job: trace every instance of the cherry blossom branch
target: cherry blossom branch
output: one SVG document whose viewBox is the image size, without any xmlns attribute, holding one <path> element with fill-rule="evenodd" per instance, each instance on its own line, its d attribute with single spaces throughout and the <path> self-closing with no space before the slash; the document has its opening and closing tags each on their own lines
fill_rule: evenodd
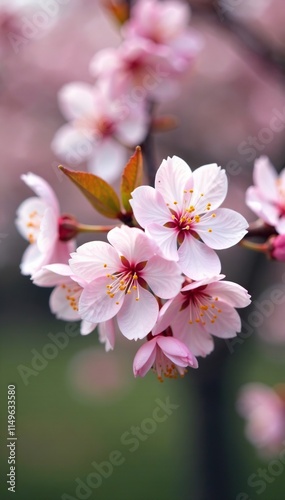
<svg viewBox="0 0 285 500">
<path fill-rule="evenodd" d="M 94 225 L 82 224 L 78 224 L 77 227 L 77 232 L 80 233 L 91 233 L 104 232 L 108 232 L 112 229 L 118 226 L 114 225 Z"/>
</svg>

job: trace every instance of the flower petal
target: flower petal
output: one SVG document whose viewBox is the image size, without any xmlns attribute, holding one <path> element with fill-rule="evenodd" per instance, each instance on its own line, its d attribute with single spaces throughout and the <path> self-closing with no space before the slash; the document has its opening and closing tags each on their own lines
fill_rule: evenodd
<svg viewBox="0 0 285 500">
<path fill-rule="evenodd" d="M 144 377 L 149 370 L 150 370 L 154 363 L 156 355 L 156 340 L 152 339 L 141 346 L 137 352 L 134 359 L 133 364 L 133 368 L 134 376 L 137 377 L 137 376 Z"/>
<path fill-rule="evenodd" d="M 231 306 L 225 303 L 226 302 L 219 301 L 218 304 L 219 307 L 217 315 L 217 319 L 213 323 L 207 322 L 207 329 L 211 334 L 221 338 L 230 338 L 235 337 L 237 332 L 240 332 L 241 328 L 241 320 L 239 315 L 235 309 Z"/>
<path fill-rule="evenodd" d="M 99 340 L 100 342 L 105 344 L 105 348 L 106 352 L 107 352 L 114 349 L 115 343 L 115 329 L 114 320 L 110 319 L 99 324 L 98 326 Z"/>
<path fill-rule="evenodd" d="M 118 293 L 112 298 L 107 294 L 106 283 L 106 278 L 98 278 L 91 282 L 83 290 L 79 302 L 79 313 L 81 318 L 93 323 L 99 323 L 113 318 L 120 310 L 123 304 L 125 295 L 124 292 Z"/>
<path fill-rule="evenodd" d="M 50 298 L 49 305 L 50 303 L 50 308 L 53 314 L 55 314 L 56 318 L 68 321 L 75 321 L 80 319 L 78 312 L 78 310 L 71 306 L 70 302 L 67 298 L 67 292 L 66 287 L 58 286 L 52 291 Z M 78 288 L 76 284 L 73 288 Z"/>
<path fill-rule="evenodd" d="M 82 82 L 73 82 L 63 86 L 59 92 L 58 95 L 59 106 L 62 113 L 67 120 L 73 120 L 82 117 L 82 115 L 90 115 L 94 110 L 94 92 L 92 86 L 86 83 Z"/>
<path fill-rule="evenodd" d="M 178 294 L 181 289 L 182 284 L 184 280 L 183 276 L 181 274 L 179 267 L 175 262 L 171 262 L 164 259 L 158 256 L 153 256 L 148 262 L 146 266 L 143 270 L 141 274 L 144 278 L 154 293 L 159 297 L 164 299 L 168 299 L 173 297 Z"/>
<path fill-rule="evenodd" d="M 182 367 L 190 366 L 197 369 L 198 364 L 196 359 L 189 350 L 188 348 L 182 341 L 172 337 L 157 336 L 156 338 L 157 344 L 161 349 L 166 356 L 175 364 Z"/>
<path fill-rule="evenodd" d="M 267 223 L 271 225 L 276 226 L 278 222 L 280 212 L 280 208 L 278 206 L 274 206 L 271 202 L 265 200 L 259 189 L 254 186 L 252 186 L 247 189 L 246 194 L 246 203 L 249 208 L 259 217 Z"/>
<path fill-rule="evenodd" d="M 250 296 L 245 288 L 244 288 L 238 284 L 232 282 L 226 281 L 218 281 L 210 283 L 207 287 L 207 294 L 214 296 L 216 296 L 221 300 L 225 302 L 234 307 L 242 308 L 248 306 L 251 302 Z"/>
<path fill-rule="evenodd" d="M 185 238 L 178 251 L 179 259 L 179 264 L 184 274 L 194 280 L 200 280 L 204 278 L 219 274 L 221 270 L 221 264 L 218 255 L 210 248 L 192 236 L 186 237 Z"/>
<path fill-rule="evenodd" d="M 97 323 L 92 323 L 82 319 L 80 327 L 80 331 L 81 335 L 85 335 L 84 336 L 89 334 L 97 327 Z"/>
<path fill-rule="evenodd" d="M 29 235 L 33 234 L 33 240 L 37 240 L 41 220 L 45 211 L 48 207 L 47 202 L 40 198 L 36 197 L 32 197 L 23 201 L 20 205 L 17 210 L 17 217 L 15 221 L 16 226 L 21 236 L 28 240 L 29 240 Z M 34 216 L 35 213 L 37 219 L 37 223 L 33 222 Z M 33 226 L 30 225 L 33 224 Z"/>
<path fill-rule="evenodd" d="M 154 254 L 156 249 L 156 245 L 151 241 L 141 229 L 135 228 L 130 228 L 127 226 L 122 225 L 121 227 L 117 227 L 109 231 L 107 236 L 108 240 L 113 247 L 123 256 L 128 260 L 130 264 L 137 264 L 149 260 Z"/>
<path fill-rule="evenodd" d="M 226 196 L 228 188 L 228 183 L 225 170 L 223 170 L 216 164 L 210 164 L 197 168 L 193 173 L 193 195 L 191 199 L 191 204 L 195 207 L 197 212 L 203 211 L 207 203 L 211 203 L 211 209 L 214 210 L 222 204 Z M 204 196 L 200 197 L 202 193 Z"/>
<path fill-rule="evenodd" d="M 71 273 L 71 270 L 69 266 L 64 264 L 52 264 L 43 267 L 42 269 L 38 271 L 32 276 L 32 280 L 35 285 L 45 287 L 52 287 L 60 285 L 69 282 L 73 282 L 69 277 Z"/>
<path fill-rule="evenodd" d="M 57 198 L 54 192 L 50 186 L 45 180 L 38 176 L 32 173 L 28 173 L 21 176 L 21 178 L 25 183 L 28 186 L 33 190 L 38 197 L 45 201 L 47 205 L 48 205 L 59 215 L 60 209 L 59 211 L 59 206 Z"/>
<path fill-rule="evenodd" d="M 24 275 L 33 275 L 37 271 L 44 265 L 47 264 L 45 256 L 40 252 L 36 243 L 35 244 L 29 245 L 23 254 L 20 266 L 21 272 Z"/>
<path fill-rule="evenodd" d="M 51 147 L 55 154 L 71 165 L 77 165 L 83 162 L 93 154 L 93 150 L 96 143 L 90 135 L 80 129 L 68 124 L 66 124 L 59 128 L 52 140 Z"/>
<path fill-rule="evenodd" d="M 157 319 L 159 310 L 157 301 L 151 293 L 138 285 L 139 298 L 138 302 L 136 299 L 137 295 L 133 293 L 125 296 L 124 303 L 117 316 L 118 324 L 122 334 L 130 340 L 135 340 L 144 338 L 152 329 Z"/>
<path fill-rule="evenodd" d="M 169 260 L 178 261 L 179 258 L 177 250 L 177 233 L 175 229 L 170 228 L 162 226 L 158 224 L 154 223 L 147 226 L 146 230 L 146 234 L 155 241 L 156 244 L 159 249 L 160 253 L 165 259 Z"/>
<path fill-rule="evenodd" d="M 69 264 L 75 276 L 77 275 L 85 280 L 89 283 L 95 279 L 110 274 L 121 268 L 121 262 L 118 254 L 114 248 L 106 242 L 95 241 L 86 243 L 77 248 L 77 251 L 71 254 L 71 258 Z"/>
<path fill-rule="evenodd" d="M 278 176 L 276 171 L 269 159 L 265 156 L 261 156 L 260 158 L 255 161 L 253 173 L 253 177 L 254 183 L 262 195 L 264 199 L 275 203 L 278 198 L 277 182 Z"/>
<path fill-rule="evenodd" d="M 248 224 L 245 218 L 237 212 L 230 209 L 222 208 L 216 210 L 214 214 L 210 213 L 205 216 L 202 216 L 200 222 L 195 225 L 195 230 L 205 243 L 205 244 L 214 249 L 224 249 L 235 245 L 242 239 L 247 232 L 246 229 Z M 215 215 L 215 217 L 211 216 Z"/>
<path fill-rule="evenodd" d="M 136 219 L 143 228 L 154 222 L 162 225 L 172 220 L 170 212 L 165 203 L 161 195 L 153 188 L 149 186 L 140 186 L 131 193 L 132 197 L 130 201 L 130 205 L 131 205 Z"/>
<path fill-rule="evenodd" d="M 164 159 L 156 173 L 155 182 L 155 188 L 162 196 L 165 202 L 169 204 L 172 208 L 174 203 L 179 207 L 182 208 L 185 194 L 184 191 L 187 183 L 191 187 L 190 181 L 192 176 L 192 173 L 190 168 L 186 162 L 177 156 L 173 156 L 172 158 L 168 157 L 166 161 Z"/>
<path fill-rule="evenodd" d="M 111 137 L 98 141 L 94 149 L 94 153 L 88 162 L 88 170 L 94 174 L 99 176 L 109 183 L 114 182 L 120 175 L 128 159 L 128 153 L 126 147 L 122 145 Z"/>
</svg>

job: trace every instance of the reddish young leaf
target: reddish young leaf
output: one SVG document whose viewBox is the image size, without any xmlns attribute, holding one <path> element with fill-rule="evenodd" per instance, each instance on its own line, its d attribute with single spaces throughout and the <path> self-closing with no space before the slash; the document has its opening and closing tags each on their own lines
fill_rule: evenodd
<svg viewBox="0 0 285 500">
<path fill-rule="evenodd" d="M 108 183 L 99 177 L 93 174 L 79 171 L 74 171 L 62 166 L 59 166 L 60 170 L 77 186 L 97 211 L 101 214 L 109 218 L 119 218 L 121 214 L 120 202 L 116 193 Z"/>
<path fill-rule="evenodd" d="M 125 23 L 129 18 L 130 14 L 130 9 L 127 1 L 123 0 L 103 0 L 103 3 L 106 9 L 113 15 L 117 22 L 121 25 Z"/>
<path fill-rule="evenodd" d="M 132 212 L 131 205 L 130 207 L 129 200 L 131 197 L 131 193 L 136 187 L 140 186 L 142 182 L 143 166 L 143 159 L 141 149 L 138 145 L 134 154 L 130 159 L 125 168 L 122 175 L 121 182 L 121 194 L 122 202 L 123 206 L 127 212 Z"/>
</svg>

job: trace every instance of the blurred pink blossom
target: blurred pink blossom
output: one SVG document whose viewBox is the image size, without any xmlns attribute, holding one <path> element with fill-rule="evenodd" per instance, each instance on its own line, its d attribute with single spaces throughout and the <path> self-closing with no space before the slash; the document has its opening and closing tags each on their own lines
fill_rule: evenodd
<svg viewBox="0 0 285 500">
<path fill-rule="evenodd" d="M 82 82 L 74 82 L 66 85 L 59 91 L 59 105 L 63 114 L 69 123 L 61 127 L 56 134 L 52 142 L 52 150 L 61 158 L 71 164 L 79 164 L 88 159 L 88 170 L 108 181 L 113 181 L 118 177 L 128 158 L 129 154 L 126 146 L 133 147 L 141 143 L 147 134 L 148 126 L 148 116 L 143 105 L 139 104 L 133 107 L 119 99 L 114 100 L 111 96 L 108 83 L 102 81 L 96 87 Z"/>
<path fill-rule="evenodd" d="M 201 47 L 201 39 L 189 28 L 190 14 L 190 9 L 188 4 L 177 1 L 168 1 L 162 2 L 158 0 L 138 0 L 133 7 L 130 20 L 125 23 L 122 29 L 123 36 L 128 40 L 132 38 L 143 38 L 153 43 L 153 52 L 168 51 L 169 63 L 174 70 L 185 71 L 190 63 L 194 58 Z"/>
<path fill-rule="evenodd" d="M 266 223 L 275 227 L 276 231 L 280 234 L 285 234 L 285 169 L 283 169 L 279 176 L 270 161 L 265 155 L 261 157 L 255 161 L 253 175 L 254 186 L 248 187 L 246 194 L 246 203 L 252 211 Z"/>
<path fill-rule="evenodd" d="M 285 406 L 284 401 L 272 388 L 260 383 L 253 383 L 243 386 L 238 397 L 237 404 L 238 413 L 246 419 L 246 425 L 245 432 L 248 439 L 257 449 L 261 455 L 268 456 L 274 456 L 284 447 L 285 431 Z"/>
</svg>

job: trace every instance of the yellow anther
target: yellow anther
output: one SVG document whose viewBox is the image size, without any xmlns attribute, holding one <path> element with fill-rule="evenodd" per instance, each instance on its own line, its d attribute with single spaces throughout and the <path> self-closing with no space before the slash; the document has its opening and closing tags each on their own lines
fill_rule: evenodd
<svg viewBox="0 0 285 500">
<path fill-rule="evenodd" d="M 189 192 L 192 193 L 195 191 L 192 189 L 190 189 Z"/>
<path fill-rule="evenodd" d="M 173 204 L 176 205 L 179 203 L 176 201 L 174 201 Z"/>
<path fill-rule="evenodd" d="M 104 264 L 103 267 L 106 268 L 107 266 L 107 264 Z"/>
<path fill-rule="evenodd" d="M 212 229 L 208 229 L 208 232 L 211 233 L 212 231 Z"/>
<path fill-rule="evenodd" d="M 214 214 L 211 215 L 214 219 L 216 216 L 215 212 Z"/>
</svg>

